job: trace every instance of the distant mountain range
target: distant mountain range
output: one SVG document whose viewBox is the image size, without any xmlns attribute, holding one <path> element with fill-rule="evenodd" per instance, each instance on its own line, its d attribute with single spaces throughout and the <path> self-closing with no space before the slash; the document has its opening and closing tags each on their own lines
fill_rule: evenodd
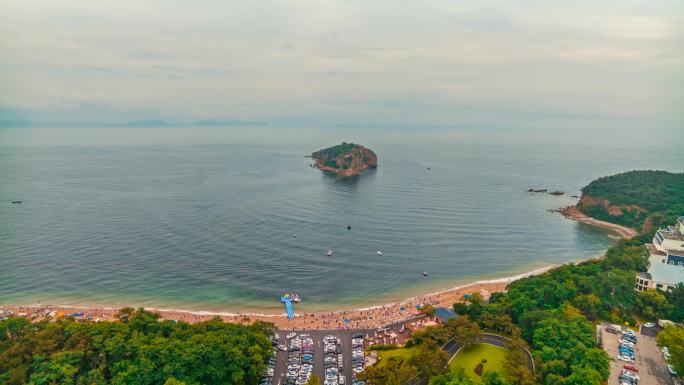
<svg viewBox="0 0 684 385">
<path fill-rule="evenodd" d="M 267 125 L 267 122 L 258 121 L 254 121 L 246 120 L 248 121 L 238 120 L 203 120 L 192 123 L 197 126 L 246 126 L 263 125 Z"/>
<path fill-rule="evenodd" d="M 191 123 L 169 122 L 159 119 L 141 119 L 131 120 L 125 123 L 80 123 L 50 122 L 52 123 L 39 122 L 23 119 L 13 119 L 11 120 L 0 120 L 0 128 L 40 127 L 96 127 L 100 126 L 105 127 L 160 127 L 183 126 L 191 125 L 194 126 L 213 126 L 217 127 L 236 126 L 264 126 L 269 124 L 265 122 L 253 120 L 236 120 L 232 119 L 224 120 L 202 120 Z"/>
</svg>

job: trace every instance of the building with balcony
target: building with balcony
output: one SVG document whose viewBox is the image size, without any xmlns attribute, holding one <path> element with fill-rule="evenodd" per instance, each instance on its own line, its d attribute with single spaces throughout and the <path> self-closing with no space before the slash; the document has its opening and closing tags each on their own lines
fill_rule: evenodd
<svg viewBox="0 0 684 385">
<path fill-rule="evenodd" d="M 646 245 L 649 252 L 649 267 L 647 272 L 643 273 L 638 273 L 636 279 L 636 290 L 641 291 L 652 289 L 659 289 L 665 291 L 671 291 L 679 283 L 684 283 L 684 216 L 679 216 L 676 226 L 669 226 L 663 229 L 659 229 L 654 236 L 652 244 Z"/>
</svg>

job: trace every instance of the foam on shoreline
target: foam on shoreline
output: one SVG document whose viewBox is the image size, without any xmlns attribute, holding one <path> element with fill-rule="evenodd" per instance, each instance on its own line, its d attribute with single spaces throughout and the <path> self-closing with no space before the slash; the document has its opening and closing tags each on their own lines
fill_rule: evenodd
<svg viewBox="0 0 684 385">
<path fill-rule="evenodd" d="M 392 302 L 364 307 L 326 311 L 318 311 L 304 312 L 308 314 L 337 314 L 353 312 L 365 312 L 379 309 L 383 309 L 398 305 L 410 303 L 421 298 L 438 296 L 480 285 L 486 285 L 508 283 L 524 278 L 536 275 L 542 274 L 560 265 L 558 264 L 550 264 L 543 267 L 511 276 L 486 280 L 479 280 L 445 289 L 432 292 L 420 295 L 416 295 Z M 231 312 L 211 311 L 150 307 L 140 306 L 150 311 L 154 311 L 162 313 L 178 313 L 199 316 L 240 317 L 253 317 L 274 318 L 287 316 L 285 312 L 272 313 L 246 312 Z M 27 304 L 29 305 L 4 306 L 0 306 L 0 308 L 19 307 L 27 307 L 31 308 L 46 307 L 65 309 L 76 309 L 105 310 L 114 312 L 122 307 L 100 306 L 94 306 L 35 304 Z M 138 308 L 131 305 L 130 307 Z"/>
</svg>

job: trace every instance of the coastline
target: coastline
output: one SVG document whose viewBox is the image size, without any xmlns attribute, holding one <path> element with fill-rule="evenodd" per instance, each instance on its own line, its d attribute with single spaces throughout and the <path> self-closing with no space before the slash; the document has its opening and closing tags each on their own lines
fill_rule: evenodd
<svg viewBox="0 0 684 385">
<path fill-rule="evenodd" d="M 162 319 L 179 320 L 194 323 L 218 317 L 227 322 L 243 322 L 247 319 L 251 321 L 257 320 L 275 323 L 281 329 L 332 329 L 355 328 L 376 328 L 415 317 L 416 305 L 422 304 L 450 308 L 454 302 L 462 302 L 464 294 L 485 291 L 490 293 L 504 291 L 511 282 L 526 277 L 542 274 L 559 264 L 550 264 L 521 274 L 488 280 L 480 280 L 442 290 L 434 291 L 427 294 L 408 297 L 398 301 L 364 307 L 329 311 L 296 313 L 297 317 L 293 320 L 288 320 L 284 312 L 223 312 L 152 308 L 148 307 L 145 309 L 160 313 Z M 51 310 L 63 314 L 83 313 L 83 317 L 88 317 L 94 320 L 113 320 L 118 307 L 86 307 L 34 304 L 22 306 L 0 306 L 4 310 L 12 310 L 18 315 L 30 317 L 35 320 L 40 320 Z"/>
<path fill-rule="evenodd" d="M 620 225 L 596 219 L 588 216 L 581 212 L 576 206 L 572 205 L 555 210 L 550 210 L 554 212 L 558 212 L 567 218 L 573 220 L 610 231 L 623 239 L 629 239 L 638 235 L 638 233 L 635 229 Z"/>
</svg>

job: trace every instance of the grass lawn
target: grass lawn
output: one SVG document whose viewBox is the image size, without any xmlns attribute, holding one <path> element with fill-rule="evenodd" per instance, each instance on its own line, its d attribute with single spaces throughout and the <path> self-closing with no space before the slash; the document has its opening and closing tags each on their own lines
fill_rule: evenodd
<svg viewBox="0 0 684 385">
<path fill-rule="evenodd" d="M 418 347 L 415 346 L 410 348 L 400 348 L 388 350 L 378 350 L 378 356 L 379 360 L 377 365 L 380 367 L 384 366 L 388 359 L 392 357 L 396 357 L 404 360 L 408 360 L 414 353 L 418 351 Z"/>
<path fill-rule="evenodd" d="M 450 368 L 461 367 L 465 369 L 466 373 L 474 379 L 477 383 L 481 383 L 481 377 L 474 372 L 474 368 L 479 364 L 484 357 L 488 362 L 484 363 L 484 369 L 483 373 L 489 371 L 498 371 L 503 374 L 504 370 L 503 365 L 506 350 L 502 348 L 488 344 L 478 344 L 462 350 L 456 355 L 449 365 Z"/>
</svg>

